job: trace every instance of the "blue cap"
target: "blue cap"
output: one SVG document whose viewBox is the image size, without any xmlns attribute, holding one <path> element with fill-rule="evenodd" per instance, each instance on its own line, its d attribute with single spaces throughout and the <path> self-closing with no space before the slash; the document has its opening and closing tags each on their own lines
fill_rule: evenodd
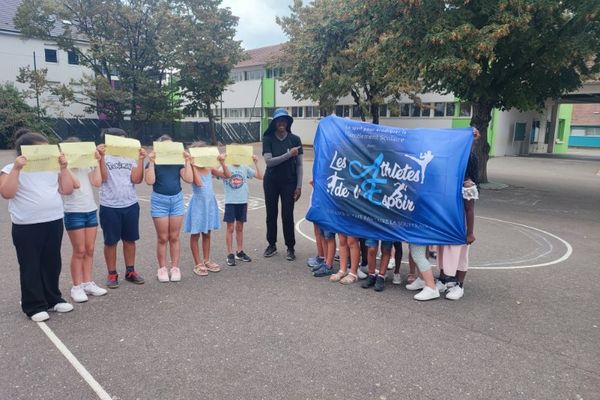
<svg viewBox="0 0 600 400">
<path fill-rule="evenodd" d="M 291 126 L 293 122 L 293 119 L 286 110 L 287 109 L 281 108 L 279 108 L 274 111 L 272 119 L 266 132 L 265 131 L 265 135 L 275 132 L 276 128 L 275 126 L 276 120 L 280 118 L 284 118 L 287 120 L 288 124 L 288 131 L 291 132 Z"/>
</svg>

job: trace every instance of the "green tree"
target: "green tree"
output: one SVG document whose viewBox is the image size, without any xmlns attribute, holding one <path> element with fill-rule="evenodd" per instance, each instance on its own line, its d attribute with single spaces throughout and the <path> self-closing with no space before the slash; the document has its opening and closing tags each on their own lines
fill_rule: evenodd
<svg viewBox="0 0 600 400">
<path fill-rule="evenodd" d="M 66 99 L 82 103 L 117 125 L 127 116 L 134 120 L 134 127 L 139 127 L 142 122 L 153 120 L 169 120 L 179 116 L 178 108 L 173 107 L 172 94 L 164 81 L 173 63 L 170 50 L 160 42 L 168 35 L 171 28 L 168 23 L 172 8 L 169 0 L 24 0 L 18 10 L 15 19 L 16 26 L 25 36 L 55 40 L 62 50 L 75 52 L 78 56 L 80 64 L 89 68 L 93 74 L 61 88 L 61 95 Z"/>
<path fill-rule="evenodd" d="M 226 86 L 231 83 L 230 74 L 232 69 L 243 57 L 243 51 L 239 41 L 234 40 L 238 18 L 232 14 L 230 9 L 221 7 L 221 0 L 182 0 L 172 2 L 175 7 L 180 18 L 179 25 L 179 31 L 173 39 L 174 57 L 177 61 L 178 83 L 185 100 L 185 113 L 192 113 L 202 111 L 207 115 L 209 120 L 212 144 L 216 144 L 215 122 L 214 107 L 219 101 Z M 187 32 L 183 36 L 180 32 Z"/>
<path fill-rule="evenodd" d="M 384 31 L 377 49 L 379 68 L 385 71 L 386 82 L 392 90 L 404 83 L 399 79 L 398 66 L 411 77 L 421 80 L 426 90 L 446 93 L 451 92 L 462 100 L 473 103 L 472 123 L 480 132 L 483 138 L 474 146 L 480 162 L 480 181 L 487 182 L 487 163 L 489 151 L 487 132 L 493 109 L 540 110 L 548 99 L 556 99 L 567 92 L 577 89 L 586 77 L 599 71 L 600 63 L 594 62 L 600 55 L 600 2 L 573 0 L 446 0 L 405 0 L 401 2 L 389 0 L 370 0 L 365 3 L 373 9 L 376 16 L 371 22 Z M 412 71 L 406 71 L 406 65 L 413 65 Z"/>
<path fill-rule="evenodd" d="M 27 104 L 24 94 L 11 83 L 7 82 L 0 85 L 0 148 L 8 148 L 12 146 L 13 142 L 14 133 L 18 128 L 27 127 L 38 130 L 43 126 L 40 123 L 35 109 Z"/>
</svg>

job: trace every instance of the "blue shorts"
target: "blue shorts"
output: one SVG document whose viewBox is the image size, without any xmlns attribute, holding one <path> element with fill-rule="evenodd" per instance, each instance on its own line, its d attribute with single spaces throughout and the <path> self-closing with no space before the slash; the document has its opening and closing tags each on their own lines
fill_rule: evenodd
<svg viewBox="0 0 600 400">
<path fill-rule="evenodd" d="M 320 230 L 321 236 L 326 239 L 334 239 L 335 237 L 335 232 L 325 230 L 321 228 L 319 228 Z"/>
<path fill-rule="evenodd" d="M 87 228 L 98 227 L 97 210 L 89 212 L 65 212 L 64 217 L 64 223 L 66 231 Z"/>
<path fill-rule="evenodd" d="M 137 241 L 139 238 L 139 218 L 140 208 L 138 202 L 128 207 L 122 208 L 116 208 L 106 207 L 101 205 L 99 210 L 100 224 L 103 232 L 104 240 L 104 244 L 110 246 L 117 244 L 120 240 L 129 241 Z"/>
<path fill-rule="evenodd" d="M 232 223 L 238 221 L 244 223 L 247 221 L 247 202 L 242 204 L 225 204 L 225 208 L 223 221 L 227 223 Z"/>
<path fill-rule="evenodd" d="M 183 192 L 179 192 L 178 194 L 170 196 L 152 192 L 151 197 L 151 217 L 156 218 L 174 216 L 183 216 L 185 213 L 184 199 Z"/>
<path fill-rule="evenodd" d="M 379 241 L 370 239 L 366 239 L 364 244 L 368 247 L 378 247 L 379 243 Z M 391 249 L 393 245 L 393 242 L 389 241 L 381 241 L 381 248 L 384 249 Z"/>
</svg>

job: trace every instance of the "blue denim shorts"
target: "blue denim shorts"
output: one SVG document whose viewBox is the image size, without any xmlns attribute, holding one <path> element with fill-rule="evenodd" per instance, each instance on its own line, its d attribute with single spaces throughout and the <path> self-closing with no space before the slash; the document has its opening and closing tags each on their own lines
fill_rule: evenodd
<svg viewBox="0 0 600 400">
<path fill-rule="evenodd" d="M 98 226 L 97 211 L 95 210 L 90 212 L 65 212 L 64 217 L 64 224 L 66 230 L 74 230 L 94 227 Z"/>
<path fill-rule="evenodd" d="M 366 239 L 364 244 L 368 247 L 378 247 L 379 243 L 379 241 L 370 239 Z M 384 249 L 391 249 L 393 245 L 393 241 L 381 241 L 381 248 Z"/>
<path fill-rule="evenodd" d="M 164 195 L 154 192 L 151 193 L 151 217 L 156 218 L 174 216 L 181 216 L 185 214 L 184 197 L 182 192 L 172 196 Z"/>
<path fill-rule="evenodd" d="M 321 236 L 326 239 L 331 239 L 335 238 L 335 232 L 325 230 L 321 228 L 319 228 L 320 230 Z"/>
</svg>

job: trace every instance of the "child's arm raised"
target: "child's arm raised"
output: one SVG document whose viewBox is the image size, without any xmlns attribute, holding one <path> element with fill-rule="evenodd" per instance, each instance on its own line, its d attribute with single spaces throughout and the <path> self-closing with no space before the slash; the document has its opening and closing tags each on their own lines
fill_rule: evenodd
<svg viewBox="0 0 600 400">
<path fill-rule="evenodd" d="M 19 176 L 22 169 L 26 164 L 27 160 L 26 157 L 21 155 L 16 158 L 12 169 L 9 174 L 0 173 L 0 195 L 5 199 L 10 199 L 14 198 L 18 189 L 19 180 Z"/>
<path fill-rule="evenodd" d="M 66 195 L 71 195 L 75 187 L 74 177 L 72 173 L 68 168 L 68 163 L 63 153 L 59 157 L 60 170 L 58 178 L 59 189 L 59 193 Z"/>
<path fill-rule="evenodd" d="M 255 169 L 255 178 L 261 180 L 263 179 L 263 174 L 259 167 L 258 162 L 258 157 L 255 155 L 253 155 L 252 158 L 254 163 Z"/>
<path fill-rule="evenodd" d="M 97 152 L 99 153 L 100 157 L 99 163 L 99 167 L 101 175 L 101 182 L 107 182 L 108 178 L 108 170 L 105 161 L 105 154 L 106 148 L 104 144 L 101 144 L 97 146 Z"/>
<path fill-rule="evenodd" d="M 184 151 L 184 166 L 180 171 L 180 175 L 183 180 L 187 183 L 191 183 L 194 181 L 193 170 L 192 159 L 190 153 L 186 151 Z"/>
<path fill-rule="evenodd" d="M 131 172 L 131 182 L 134 184 L 138 184 L 142 182 L 143 181 L 144 171 L 144 167 L 143 162 L 145 158 L 146 154 L 146 152 L 144 148 L 143 147 L 139 149 L 139 153 L 136 167 L 133 168 Z"/>
<path fill-rule="evenodd" d="M 91 184 L 95 187 L 100 187 L 102 183 L 102 176 L 100 164 L 102 157 L 99 152 L 100 151 L 96 150 L 95 155 L 95 157 L 99 164 L 98 166 L 93 168 L 93 169 L 88 175 Z"/>
<path fill-rule="evenodd" d="M 155 183 L 156 179 L 155 168 L 154 169 L 155 163 L 155 159 L 156 155 L 154 151 L 153 151 L 148 154 L 149 159 L 149 162 L 147 167 L 146 170 L 145 178 L 144 178 L 147 185 L 152 185 Z"/>
<path fill-rule="evenodd" d="M 67 168 L 69 173 L 70 173 L 73 183 L 73 188 L 75 189 L 79 189 L 81 186 L 81 184 L 79 180 L 75 175 L 71 169 Z"/>
<path fill-rule="evenodd" d="M 202 181 L 200 177 L 200 175 L 198 171 L 199 167 L 193 166 L 192 167 L 192 171 L 193 183 L 197 186 L 202 186 Z"/>
<path fill-rule="evenodd" d="M 228 178 L 232 175 L 226 164 L 225 165 L 226 154 L 220 154 L 217 158 L 221 166 L 221 169 L 217 169 L 213 168 L 212 171 L 213 176 L 215 176 L 223 178 Z"/>
</svg>

